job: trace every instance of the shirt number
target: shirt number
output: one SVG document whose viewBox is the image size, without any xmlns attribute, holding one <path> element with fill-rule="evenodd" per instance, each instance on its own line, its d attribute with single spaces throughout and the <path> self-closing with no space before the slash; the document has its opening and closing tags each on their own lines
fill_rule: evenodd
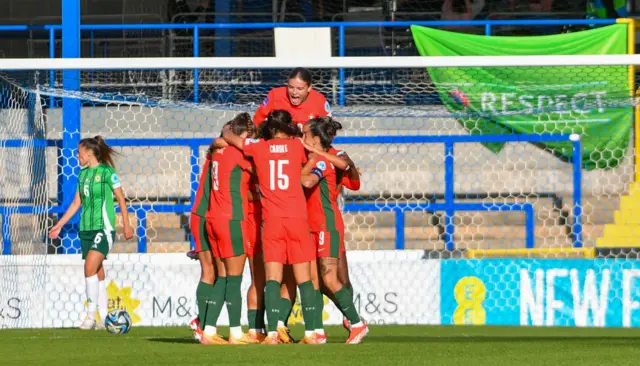
<svg viewBox="0 0 640 366">
<path fill-rule="evenodd" d="M 85 197 L 88 197 L 89 196 L 89 185 L 85 184 L 84 186 L 83 184 L 83 195 L 84 193 Z"/>
<path fill-rule="evenodd" d="M 211 165 L 211 171 L 213 179 L 213 189 L 216 191 L 220 190 L 219 189 L 218 170 L 218 161 L 213 161 Z"/>
<path fill-rule="evenodd" d="M 281 190 L 286 190 L 289 186 L 289 178 L 283 171 L 284 165 L 289 164 L 289 160 L 269 160 L 270 174 L 270 190 L 275 190 L 277 183 L 277 188 Z"/>
</svg>

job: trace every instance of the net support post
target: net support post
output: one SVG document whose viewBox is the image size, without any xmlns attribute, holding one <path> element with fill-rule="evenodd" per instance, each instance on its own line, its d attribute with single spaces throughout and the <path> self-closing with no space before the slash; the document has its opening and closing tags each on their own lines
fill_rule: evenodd
<svg viewBox="0 0 640 366">
<path fill-rule="evenodd" d="M 486 23 L 485 26 L 485 36 L 491 36 L 492 31 L 491 26 L 491 24 L 490 23 Z"/>
<path fill-rule="evenodd" d="M 583 247 L 582 226 L 582 147 L 580 135 L 572 134 L 570 137 L 573 147 L 573 168 L 574 204 L 573 213 L 574 217 L 573 230 L 573 247 L 578 248 Z"/>
<path fill-rule="evenodd" d="M 199 103 L 199 69 L 193 69 L 193 79 L 194 79 L 193 83 L 194 89 L 193 93 L 194 103 Z M 200 50 L 199 39 L 199 27 L 196 25 L 193 30 L 193 57 L 199 57 Z"/>
<path fill-rule="evenodd" d="M 338 90 L 339 97 L 339 105 L 344 107 L 346 102 L 345 91 L 345 72 L 344 68 L 339 68 L 339 92 Z M 340 58 L 345 56 L 345 26 L 339 26 L 338 49 Z"/>
<path fill-rule="evenodd" d="M 80 123 L 81 111 L 81 101 L 73 98 L 63 98 L 63 119 L 62 147 L 63 165 L 63 181 L 62 204 L 65 209 L 69 207 L 73 201 L 76 189 L 76 181 L 80 169 L 77 157 L 77 147 L 80 140 L 81 127 Z M 62 58 L 80 58 L 80 0 L 62 0 Z M 78 229 L 79 218 L 77 214 L 63 230 L 62 236 L 63 254 L 74 254 L 79 252 Z M 63 75 L 63 88 L 71 91 L 80 89 L 80 70 L 64 70 Z"/>
<path fill-rule="evenodd" d="M 445 249 L 451 251 L 455 249 L 454 236 L 454 199 L 454 141 L 445 141 L 445 160 L 444 158 L 445 167 L 445 233 L 444 233 Z"/>
</svg>

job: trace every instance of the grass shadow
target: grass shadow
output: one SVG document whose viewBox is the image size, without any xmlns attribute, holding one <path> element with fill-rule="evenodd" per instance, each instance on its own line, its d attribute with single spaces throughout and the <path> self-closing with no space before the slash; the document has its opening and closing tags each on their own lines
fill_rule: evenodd
<svg viewBox="0 0 640 366">
<path fill-rule="evenodd" d="M 148 338 L 147 340 L 152 342 L 167 343 L 188 344 L 200 344 L 192 337 L 156 337 L 152 338 Z"/>
</svg>

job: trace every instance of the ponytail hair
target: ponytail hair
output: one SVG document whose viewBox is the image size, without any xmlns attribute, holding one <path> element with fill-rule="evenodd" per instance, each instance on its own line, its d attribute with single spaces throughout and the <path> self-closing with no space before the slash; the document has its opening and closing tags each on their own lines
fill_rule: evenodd
<svg viewBox="0 0 640 366">
<path fill-rule="evenodd" d="M 279 132 L 283 133 L 290 137 L 301 137 L 302 135 L 300 129 L 293 122 L 291 114 L 285 110 L 274 110 L 269 113 L 265 122 L 260 127 L 260 133 L 265 140 L 271 139 Z"/>
<path fill-rule="evenodd" d="M 244 112 L 235 116 L 232 120 L 225 123 L 224 126 L 231 126 L 231 130 L 234 134 L 239 135 L 247 131 L 249 138 L 255 135 L 256 128 L 251 117 L 248 113 Z M 208 148 L 207 154 L 211 156 L 215 153 L 216 149 L 213 141 Z M 222 132 L 219 136 L 222 137 Z"/>
<path fill-rule="evenodd" d="M 331 145 L 334 137 L 337 135 L 337 131 L 342 129 L 342 124 L 329 117 L 321 117 L 317 118 L 313 118 L 306 123 L 309 125 L 309 130 L 314 137 L 319 137 L 321 144 L 324 149 L 328 149 Z"/>
<path fill-rule="evenodd" d="M 117 154 L 113 148 L 106 143 L 102 136 L 98 135 L 92 138 L 86 138 L 81 140 L 79 145 L 80 145 L 92 151 L 92 152 L 97 159 L 99 163 L 107 165 L 115 169 L 114 155 Z"/>
</svg>

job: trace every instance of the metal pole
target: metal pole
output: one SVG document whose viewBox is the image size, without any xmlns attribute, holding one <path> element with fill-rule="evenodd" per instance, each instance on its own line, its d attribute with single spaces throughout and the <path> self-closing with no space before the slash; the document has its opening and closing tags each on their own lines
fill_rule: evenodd
<svg viewBox="0 0 640 366">
<path fill-rule="evenodd" d="M 76 190 L 76 182 L 80 167 L 76 157 L 78 144 L 80 140 L 81 126 L 81 101 L 74 98 L 63 98 L 63 114 L 62 153 L 64 164 L 62 171 L 63 175 L 63 181 L 62 204 L 65 209 L 72 203 Z M 81 19 L 80 6 L 80 0 L 62 0 L 62 58 L 77 58 L 81 56 L 80 51 L 80 23 Z M 62 233 L 63 253 L 80 253 L 80 244 L 78 240 L 78 227 L 79 219 L 77 214 Z M 80 89 L 80 70 L 64 70 L 63 75 L 63 89 L 72 91 Z"/>
</svg>

